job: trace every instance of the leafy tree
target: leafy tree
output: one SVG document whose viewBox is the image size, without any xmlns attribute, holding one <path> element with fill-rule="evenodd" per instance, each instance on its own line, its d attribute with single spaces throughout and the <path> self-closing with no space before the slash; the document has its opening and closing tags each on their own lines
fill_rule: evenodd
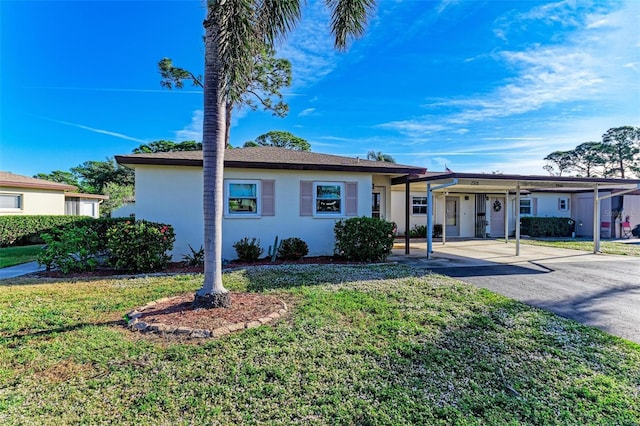
<svg viewBox="0 0 640 426">
<path fill-rule="evenodd" d="M 275 41 L 281 39 L 293 28 L 300 17 L 301 0 L 260 0 L 232 1 L 209 0 L 205 28 L 204 107 L 203 132 L 204 214 L 204 234 L 205 270 L 203 287 L 197 291 L 195 303 L 202 306 L 213 307 L 230 306 L 230 297 L 221 280 L 223 189 L 223 168 L 228 124 L 227 106 L 245 92 L 252 78 L 256 55 L 266 49 L 272 49 Z M 332 13 L 331 31 L 335 38 L 335 46 L 339 49 L 345 49 L 349 39 L 362 35 L 370 11 L 374 5 L 374 0 L 334 0 L 326 2 Z"/>
<path fill-rule="evenodd" d="M 71 172 L 82 182 L 82 187 L 86 192 L 93 193 L 102 194 L 106 184 L 110 182 L 125 186 L 128 185 L 133 185 L 134 179 L 134 171 L 117 164 L 113 158 L 107 158 L 106 161 L 87 161 L 78 166 L 71 169 Z"/>
<path fill-rule="evenodd" d="M 134 199 L 134 185 L 122 185 L 112 182 L 108 182 L 104 187 L 104 195 L 108 195 L 109 199 L 105 200 L 101 205 L 100 212 L 102 216 L 110 216 L 112 211 L 123 205 L 126 202 Z"/>
<path fill-rule="evenodd" d="M 373 150 L 367 152 L 367 159 L 369 160 L 385 162 L 394 163 L 396 162 L 394 158 L 390 155 L 386 154 L 384 154 L 380 151 L 376 152 Z"/>
<path fill-rule="evenodd" d="M 75 175 L 71 172 L 67 171 L 56 170 L 49 173 L 39 173 L 33 176 L 36 178 L 64 184 L 76 186 L 80 191 L 82 186 Z"/>
<path fill-rule="evenodd" d="M 592 141 L 590 142 L 585 142 L 577 146 L 573 151 L 573 168 L 580 177 L 596 177 L 603 176 L 604 172 L 603 167 L 606 161 L 604 150 L 602 143 Z"/>
<path fill-rule="evenodd" d="M 630 172 L 637 175 L 640 174 L 640 127 L 624 126 L 610 129 L 603 135 L 603 145 L 606 157 L 607 166 L 605 170 L 605 177 L 617 176 L 623 178 Z"/>
<path fill-rule="evenodd" d="M 185 141 L 178 143 L 166 140 L 159 140 L 147 144 L 143 144 L 131 151 L 135 154 L 145 153 L 166 152 L 189 151 L 193 151 L 202 150 L 202 143 L 194 141 Z"/>
<path fill-rule="evenodd" d="M 255 111 L 261 104 L 264 110 L 272 111 L 273 115 L 283 117 L 288 114 L 289 107 L 283 100 L 281 88 L 291 86 L 291 64 L 287 59 L 275 58 L 275 52 L 273 48 L 265 45 L 255 53 L 250 71 L 251 75 L 245 80 L 241 88 L 229 92 L 226 101 L 226 143 L 229 147 L 229 132 L 233 109 L 245 106 Z M 169 89 L 184 87 L 184 81 L 191 81 L 194 86 L 204 87 L 202 77 L 182 68 L 175 67 L 170 58 L 163 58 L 157 65 L 162 78 L 161 85 Z"/>
<path fill-rule="evenodd" d="M 543 168 L 553 176 L 561 176 L 572 169 L 574 161 L 573 151 L 555 151 L 545 157 L 544 160 L 548 162 Z"/>
<path fill-rule="evenodd" d="M 311 146 L 308 141 L 292 134 L 292 133 L 284 131 L 271 131 L 259 136 L 253 141 L 246 142 L 243 146 L 245 147 L 268 146 L 280 147 L 300 151 L 311 151 Z"/>
</svg>

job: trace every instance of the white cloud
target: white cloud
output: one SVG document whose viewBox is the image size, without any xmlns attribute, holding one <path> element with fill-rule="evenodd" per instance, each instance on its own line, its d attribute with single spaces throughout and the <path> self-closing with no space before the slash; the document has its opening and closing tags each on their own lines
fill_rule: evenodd
<svg viewBox="0 0 640 426">
<path fill-rule="evenodd" d="M 305 109 L 298 114 L 299 117 L 302 117 L 312 115 L 316 109 L 317 108 L 309 108 Z"/>
<path fill-rule="evenodd" d="M 513 70 L 513 75 L 503 81 L 492 91 L 465 98 L 436 101 L 424 106 L 432 109 L 433 113 L 420 117 L 379 124 L 381 128 L 391 129 L 410 137 L 420 137 L 447 132 L 457 133 L 471 125 L 514 117 L 524 119 L 527 113 L 533 113 L 545 108 L 558 108 L 565 113 L 564 118 L 557 114 L 552 119 L 557 121 L 572 119 L 584 106 L 589 106 L 600 115 L 605 111 L 608 115 L 615 114 L 612 107 L 628 110 L 628 105 L 638 100 L 638 67 L 628 59 L 638 56 L 638 48 L 628 41 L 638 39 L 637 22 L 639 8 L 635 2 L 628 3 L 626 9 L 606 13 L 577 10 L 572 2 L 558 2 L 535 8 L 517 18 L 521 21 L 537 19 L 546 23 L 559 23 L 575 25 L 575 29 L 567 32 L 565 27 L 559 41 L 532 44 L 522 49 L 501 51 L 493 54 L 494 61 L 504 64 L 505 69 Z M 446 114 L 437 114 L 441 108 Z"/>
<path fill-rule="evenodd" d="M 122 139 L 127 140 L 143 143 L 147 143 L 147 141 L 142 139 L 137 138 L 120 133 L 107 130 L 101 129 L 96 128 L 75 123 L 50 118 L 46 117 L 41 117 L 42 118 L 54 122 L 78 128 L 92 132 L 106 135 Z"/>
<path fill-rule="evenodd" d="M 203 110 L 200 109 L 193 111 L 191 121 L 191 122 L 182 129 L 175 132 L 175 137 L 176 141 L 181 142 L 187 140 L 202 141 L 203 117 Z"/>
</svg>

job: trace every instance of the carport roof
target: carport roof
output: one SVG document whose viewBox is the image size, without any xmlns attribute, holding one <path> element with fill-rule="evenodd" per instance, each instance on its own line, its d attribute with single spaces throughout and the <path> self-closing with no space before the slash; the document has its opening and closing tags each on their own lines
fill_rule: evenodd
<svg viewBox="0 0 640 426">
<path fill-rule="evenodd" d="M 519 185 L 521 189 L 554 188 L 558 189 L 563 188 L 569 192 L 573 190 L 583 190 L 587 188 L 594 188 L 596 184 L 602 189 L 610 188 L 631 189 L 640 185 L 640 179 L 594 178 L 585 178 L 565 176 L 510 175 L 478 173 L 436 172 L 430 172 L 426 174 L 393 178 L 392 185 L 409 184 L 428 184 L 437 185 L 449 183 L 456 181 L 455 185 L 449 187 L 448 192 L 452 190 L 470 192 L 506 191 L 514 189 Z"/>
</svg>

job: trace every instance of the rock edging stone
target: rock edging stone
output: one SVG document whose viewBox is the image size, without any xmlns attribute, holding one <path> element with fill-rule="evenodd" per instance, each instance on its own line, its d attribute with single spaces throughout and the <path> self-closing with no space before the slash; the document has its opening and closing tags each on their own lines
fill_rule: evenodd
<svg viewBox="0 0 640 426">
<path fill-rule="evenodd" d="M 148 303 L 125 314 L 124 318 L 127 326 L 130 330 L 148 333 L 165 334 L 172 334 L 183 337 L 196 338 L 218 338 L 241 330 L 253 328 L 269 323 L 285 315 L 288 310 L 285 302 L 279 301 L 282 306 L 279 310 L 271 313 L 267 316 L 255 320 L 230 324 L 217 328 L 213 330 L 192 328 L 183 326 L 176 326 L 168 325 L 158 322 L 148 323 L 140 319 L 146 310 L 154 307 L 159 304 L 168 302 L 181 296 L 174 297 L 165 297 Z"/>
</svg>

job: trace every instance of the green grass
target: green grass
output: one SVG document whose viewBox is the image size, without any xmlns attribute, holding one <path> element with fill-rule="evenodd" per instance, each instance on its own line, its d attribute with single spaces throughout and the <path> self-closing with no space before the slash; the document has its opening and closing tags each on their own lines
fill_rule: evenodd
<svg viewBox="0 0 640 426">
<path fill-rule="evenodd" d="M 593 252 L 593 241 L 584 241 L 568 239 L 569 240 L 548 240 L 520 239 L 521 243 L 524 244 L 544 246 L 578 250 Z M 608 254 L 634 256 L 640 256 L 640 244 L 633 244 L 602 241 L 600 243 L 600 251 L 603 253 Z"/>
<path fill-rule="evenodd" d="M 0 286 L 0 423 L 5 424 L 282 424 L 559 424 L 637 425 L 640 418 L 640 346 L 458 281 L 401 266 L 306 266 L 262 267 L 231 272 L 224 275 L 225 286 L 233 290 L 259 292 L 279 296 L 291 306 L 290 314 L 280 322 L 198 344 L 146 338 L 125 330 L 118 321 L 127 310 L 157 298 L 195 291 L 201 284 L 202 276 L 149 277 L 132 279 L 85 281 L 11 280 Z"/>
<path fill-rule="evenodd" d="M 41 251 L 43 245 L 32 245 L 28 246 L 12 247 L 0 248 L 0 268 L 16 265 L 36 260 L 38 255 Z"/>
</svg>

